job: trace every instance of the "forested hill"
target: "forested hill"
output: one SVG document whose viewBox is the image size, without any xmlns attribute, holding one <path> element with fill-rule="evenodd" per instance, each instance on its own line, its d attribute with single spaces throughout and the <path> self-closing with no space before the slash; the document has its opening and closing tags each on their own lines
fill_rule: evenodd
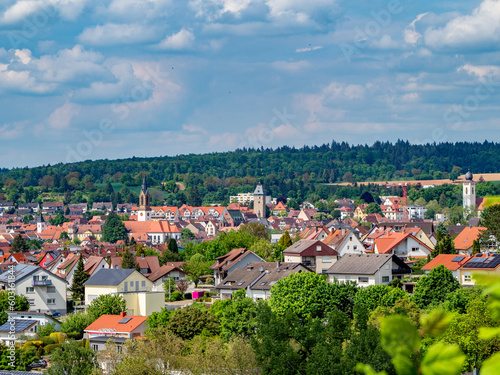
<svg viewBox="0 0 500 375">
<path fill-rule="evenodd" d="M 440 178 L 456 178 L 462 169 L 483 173 L 500 171 L 500 144 L 491 142 L 477 143 L 451 143 L 412 145 L 408 141 L 388 142 L 377 142 L 372 145 L 352 145 L 334 142 L 320 146 L 305 146 L 299 149 L 285 146 L 275 149 L 245 149 L 222 153 L 180 155 L 172 157 L 133 158 L 118 160 L 100 160 L 31 168 L 4 169 L 0 171 L 3 183 L 15 181 L 18 189 L 41 186 L 46 192 L 55 189 L 63 193 L 69 190 L 86 192 L 93 185 L 114 182 L 130 186 L 140 184 L 140 173 L 147 173 L 150 186 L 161 186 L 161 182 L 183 182 L 188 189 L 197 185 L 203 198 L 208 194 L 207 200 L 215 200 L 240 191 L 252 191 L 257 181 L 262 180 L 268 193 L 274 196 L 287 195 L 291 191 L 305 196 L 316 188 L 318 183 L 338 182 L 342 181 L 387 180 L 405 178 L 425 179 Z"/>
</svg>

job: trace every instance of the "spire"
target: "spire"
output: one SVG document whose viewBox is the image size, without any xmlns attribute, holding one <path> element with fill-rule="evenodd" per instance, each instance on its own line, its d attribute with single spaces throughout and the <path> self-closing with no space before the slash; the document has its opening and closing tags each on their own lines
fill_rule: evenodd
<svg viewBox="0 0 500 375">
<path fill-rule="evenodd" d="M 254 195 L 262 195 L 263 197 L 264 193 L 263 188 L 261 183 L 260 180 L 254 192 Z"/>
<path fill-rule="evenodd" d="M 45 223 L 41 210 L 38 218 L 37 223 L 44 223 L 44 221 Z"/>
<path fill-rule="evenodd" d="M 147 186 L 146 177 L 144 173 L 143 177 L 142 190 L 142 192 L 145 194 L 147 191 Z"/>
</svg>

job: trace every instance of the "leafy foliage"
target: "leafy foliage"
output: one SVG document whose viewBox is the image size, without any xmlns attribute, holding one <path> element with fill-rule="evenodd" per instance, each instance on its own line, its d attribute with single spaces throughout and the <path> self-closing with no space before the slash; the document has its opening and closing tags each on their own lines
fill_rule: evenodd
<svg viewBox="0 0 500 375">
<path fill-rule="evenodd" d="M 63 342 L 61 347 L 56 350 L 51 357 L 51 365 L 48 371 L 48 374 L 53 375 L 90 375 L 98 366 L 96 359 L 96 353 L 91 349 L 85 347 L 75 341 L 71 340 Z"/>
<path fill-rule="evenodd" d="M 216 335 L 219 331 L 219 324 L 216 317 L 209 311 L 191 306 L 183 309 L 177 309 L 170 318 L 168 325 L 168 329 L 177 336 L 183 339 L 191 339 L 196 336 L 202 334 L 209 337 Z"/>
<path fill-rule="evenodd" d="M 119 240 L 123 240 L 123 241 L 127 240 L 128 236 L 124 223 L 116 213 L 111 213 L 107 216 L 102 228 L 102 236 L 101 240 L 105 242 L 115 243 Z"/>
<path fill-rule="evenodd" d="M 0 325 L 3 325 L 8 319 L 7 313 L 4 311 L 8 311 L 11 309 L 11 305 L 9 303 L 9 291 L 0 291 Z M 28 311 L 30 307 L 28 300 L 25 296 L 14 295 L 14 303 L 12 306 L 14 311 Z"/>
<path fill-rule="evenodd" d="M 460 284 L 449 270 L 442 265 L 439 265 L 432 270 L 429 274 L 420 278 L 416 284 L 413 296 L 416 303 L 422 308 L 423 308 L 431 304 L 439 304 L 445 300 L 447 293 L 452 292 L 461 287 Z"/>
<path fill-rule="evenodd" d="M 122 312 L 126 312 L 126 303 L 123 297 L 120 295 L 103 294 L 98 297 L 91 302 L 88 308 L 88 315 L 92 317 L 94 320 L 105 314 L 117 315 Z"/>
</svg>

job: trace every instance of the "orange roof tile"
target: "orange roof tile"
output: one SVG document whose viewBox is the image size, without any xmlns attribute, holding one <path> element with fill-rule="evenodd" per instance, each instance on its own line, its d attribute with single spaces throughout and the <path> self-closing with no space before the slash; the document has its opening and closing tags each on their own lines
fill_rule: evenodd
<svg viewBox="0 0 500 375">
<path fill-rule="evenodd" d="M 146 321 L 147 317 L 143 316 L 119 315 L 110 315 L 106 314 L 101 316 L 85 329 L 86 332 L 96 332 L 100 329 L 113 329 L 119 332 L 131 332 L 138 328 L 140 325 Z M 132 318 L 126 323 L 120 323 L 118 322 L 125 318 Z"/>
<path fill-rule="evenodd" d="M 437 266 L 441 265 L 445 266 L 448 270 L 454 271 L 461 267 L 460 266 L 468 261 L 469 257 L 467 256 L 462 256 L 455 254 L 439 254 L 422 268 L 422 270 L 431 270 Z M 461 261 L 452 261 L 459 257 L 463 257 Z"/>
<path fill-rule="evenodd" d="M 454 245 L 456 250 L 467 250 L 473 247 L 473 241 L 478 239 L 483 232 L 488 229 L 484 227 L 465 227 L 454 240 Z"/>
</svg>

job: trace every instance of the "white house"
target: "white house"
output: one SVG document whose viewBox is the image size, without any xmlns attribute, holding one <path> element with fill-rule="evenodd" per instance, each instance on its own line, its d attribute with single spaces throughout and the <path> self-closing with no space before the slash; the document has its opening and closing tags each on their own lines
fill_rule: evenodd
<svg viewBox="0 0 500 375">
<path fill-rule="evenodd" d="M 14 285 L 13 291 L 18 295 L 26 295 L 30 304 L 30 311 L 35 311 L 50 314 L 58 312 L 64 315 L 67 311 L 67 300 L 66 293 L 68 284 L 65 280 L 40 267 L 23 264 L 17 264 L 12 266 L 9 270 L 0 275 L 0 285 L 5 289 L 10 289 L 9 286 Z"/>
<path fill-rule="evenodd" d="M 427 210 L 424 206 L 412 204 L 407 206 L 408 219 L 416 219 L 416 218 L 420 219 L 424 219 L 424 215 Z"/>
<path fill-rule="evenodd" d="M 358 286 L 365 287 L 371 285 L 386 285 L 394 278 L 399 278 L 403 275 L 412 273 L 410 267 L 403 262 L 399 257 L 391 254 L 346 254 L 333 265 L 330 269 L 326 271 L 329 277 L 330 283 L 336 280 L 340 282 L 349 282 L 354 281 Z"/>
<path fill-rule="evenodd" d="M 4 344 L 9 345 L 12 343 L 19 342 L 22 336 L 33 337 L 38 330 L 38 327 L 48 324 L 53 324 L 56 331 L 59 331 L 61 327 L 61 323 L 47 314 L 27 311 L 6 311 L 9 320 L 4 325 L 0 326 L 0 339 Z M 14 337 L 11 337 L 13 333 Z"/>
</svg>

